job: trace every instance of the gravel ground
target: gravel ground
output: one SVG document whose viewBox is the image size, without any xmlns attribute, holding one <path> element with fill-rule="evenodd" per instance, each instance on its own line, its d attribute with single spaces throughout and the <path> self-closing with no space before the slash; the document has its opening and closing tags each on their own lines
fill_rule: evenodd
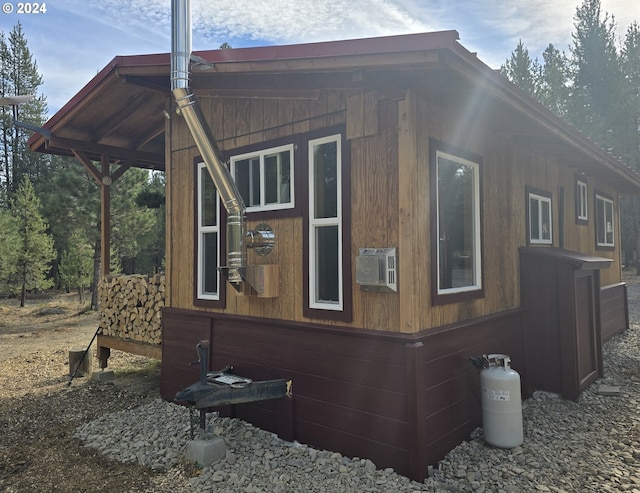
<svg viewBox="0 0 640 493">
<path fill-rule="evenodd" d="M 629 284 L 630 330 L 604 344 L 605 377 L 586 389 L 577 402 L 567 401 L 551 394 L 538 393 L 523 403 L 524 444 L 508 451 L 485 445 L 481 428 L 432 469 L 425 483 L 415 483 L 389 470 L 379 470 L 371 461 L 319 450 L 301 444 L 285 442 L 240 420 L 209 416 L 208 428 L 226 440 L 227 458 L 212 466 L 201 468 L 180 459 L 190 431 L 189 410 L 157 399 L 157 369 L 142 358 L 116 354 L 110 363 L 119 376 L 115 383 L 99 385 L 82 379 L 67 387 L 66 350 L 42 350 L 28 357 L 14 357 L 0 363 L 0 491 L 78 491 L 280 493 L 291 492 L 532 492 L 571 492 L 640 491 L 640 354 L 640 284 Z M 601 384 L 621 387 L 619 396 L 607 396 L 597 393 Z"/>
</svg>

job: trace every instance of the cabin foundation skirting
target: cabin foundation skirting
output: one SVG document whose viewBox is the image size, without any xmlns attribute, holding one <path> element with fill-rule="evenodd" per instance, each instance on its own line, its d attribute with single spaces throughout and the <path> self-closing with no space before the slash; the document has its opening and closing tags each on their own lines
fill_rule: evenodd
<svg viewBox="0 0 640 493">
<path fill-rule="evenodd" d="M 600 294 L 601 333 L 603 343 L 612 337 L 626 330 L 629 327 L 627 286 L 624 282 L 602 287 Z"/>
<path fill-rule="evenodd" d="M 222 414 L 234 416 L 276 433 L 286 440 L 297 440 L 315 447 L 339 452 L 346 456 L 368 457 L 380 468 L 392 467 L 395 471 L 419 481 L 426 477 L 428 465 L 435 463 L 470 434 L 481 422 L 481 403 L 478 373 L 469 362 L 469 356 L 490 353 L 510 354 L 514 368 L 518 371 L 523 359 L 521 311 L 517 309 L 412 335 L 307 324 L 177 309 L 165 308 L 163 312 L 163 342 L 161 392 L 163 398 L 172 401 L 176 393 L 199 379 L 199 367 L 190 364 L 196 360 L 195 344 L 201 340 L 210 340 L 210 370 L 232 365 L 237 374 L 257 380 L 287 378 L 293 381 L 293 398 L 232 406 L 220 409 Z"/>
</svg>

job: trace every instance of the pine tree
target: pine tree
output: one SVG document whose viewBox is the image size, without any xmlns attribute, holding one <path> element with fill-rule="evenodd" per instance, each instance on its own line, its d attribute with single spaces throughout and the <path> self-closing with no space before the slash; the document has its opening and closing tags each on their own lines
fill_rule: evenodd
<svg viewBox="0 0 640 493">
<path fill-rule="evenodd" d="M 12 124 L 14 119 L 39 127 L 44 123 L 47 111 L 46 98 L 36 94 L 43 81 L 29 48 L 20 22 L 9 32 L 8 41 L 5 33 L 0 32 L 0 96 L 35 95 L 33 99 L 18 106 L 0 106 L 0 119 L 3 127 L 0 156 L 0 181 L 1 187 L 0 206 L 6 207 L 15 193 L 18 185 L 26 174 L 37 189 L 40 183 L 48 178 L 50 157 L 44 154 L 29 152 L 25 144 L 32 132 Z"/>
<path fill-rule="evenodd" d="M 532 60 L 527 49 L 521 39 L 511 56 L 501 67 L 500 72 L 523 90 L 533 97 L 538 97 L 539 89 L 541 70 L 538 60 Z"/>
<path fill-rule="evenodd" d="M 138 273 L 147 269 L 145 265 L 140 265 L 140 255 L 158 240 L 154 234 L 158 220 L 154 210 L 147 207 L 142 207 L 136 203 L 136 198 L 147 189 L 149 182 L 149 172 L 143 169 L 133 168 L 128 170 L 112 187 L 112 228 L 111 232 L 112 250 L 118 252 L 123 270 L 127 274 Z"/>
<path fill-rule="evenodd" d="M 569 98 L 569 82 L 570 76 L 567 57 L 551 44 L 549 44 L 542 54 L 544 63 L 541 68 L 541 74 L 539 91 L 538 95 L 540 102 L 557 115 L 561 117 L 566 117 Z"/>
<path fill-rule="evenodd" d="M 164 173 L 156 172 L 151 175 L 149 181 L 136 198 L 136 204 L 143 209 L 147 209 L 154 215 L 154 223 L 149 235 L 149 240 L 139 256 L 141 261 L 137 263 L 143 268 L 138 271 L 144 273 L 159 273 L 164 269 L 165 251 L 166 215 L 165 203 L 166 187 Z"/>
<path fill-rule="evenodd" d="M 620 135 L 621 143 L 620 154 L 627 163 L 640 171 L 640 27 L 638 23 L 634 23 L 628 28 L 620 56 L 621 65 L 624 76 L 622 98 L 625 103 L 620 118 L 620 127 L 615 129 Z M 621 224 L 623 249 L 629 257 L 631 252 L 636 252 L 636 273 L 640 275 L 640 260 L 638 253 L 640 249 L 640 198 L 636 196 L 623 196 L 621 200 Z M 627 257 L 625 264 L 632 265 L 632 259 Z"/>
<path fill-rule="evenodd" d="M 2 295 L 11 293 L 7 288 L 10 279 L 15 277 L 20 240 L 18 233 L 18 226 L 13 216 L 8 210 L 0 208 L 0 230 L 3 234 L 0 234 L 0 292 Z"/>
<path fill-rule="evenodd" d="M 67 289 L 77 288 L 79 299 L 79 303 L 85 304 L 85 288 L 91 285 L 93 274 L 93 246 L 87 242 L 85 238 L 82 234 L 76 232 L 71 235 L 69 243 L 69 248 L 61 257 L 59 269 L 62 282 Z"/>
<path fill-rule="evenodd" d="M 53 245 L 53 239 L 47 232 L 47 224 L 40 212 L 40 202 L 28 177 L 24 176 L 16 192 L 16 196 L 12 203 L 12 212 L 18 227 L 19 242 L 16 263 L 17 269 L 13 285 L 16 290 L 20 292 L 20 306 L 23 307 L 25 303 L 27 290 L 36 289 L 45 289 L 53 285 L 52 280 L 47 277 L 51 262 L 55 259 L 56 255 Z"/>
<path fill-rule="evenodd" d="M 624 80 L 621 98 L 624 102 L 621 120 L 621 129 L 623 142 L 620 151 L 621 156 L 631 165 L 640 171 L 640 25 L 636 21 L 628 28 L 620 56 L 620 61 Z"/>
<path fill-rule="evenodd" d="M 73 248 L 72 239 L 74 233 L 79 234 L 90 244 L 95 245 L 100 235 L 99 221 L 100 209 L 100 192 L 99 187 L 86 169 L 76 160 L 64 158 L 54 157 L 53 161 L 56 170 L 51 179 L 47 181 L 40 193 L 43 213 L 50 227 L 50 231 L 54 239 L 56 251 L 61 255 Z M 58 281 L 57 272 L 57 264 L 60 259 L 54 265 L 54 276 Z"/>
<path fill-rule="evenodd" d="M 615 44 L 615 19 L 607 13 L 602 13 L 600 0 L 585 0 L 577 10 L 575 18 L 575 31 L 572 35 L 573 43 L 571 47 L 573 70 L 571 110 L 568 116 L 572 123 L 603 147 L 609 149 L 615 146 L 615 132 L 613 132 L 622 103 L 620 99 L 622 79 L 620 64 Z"/>
</svg>

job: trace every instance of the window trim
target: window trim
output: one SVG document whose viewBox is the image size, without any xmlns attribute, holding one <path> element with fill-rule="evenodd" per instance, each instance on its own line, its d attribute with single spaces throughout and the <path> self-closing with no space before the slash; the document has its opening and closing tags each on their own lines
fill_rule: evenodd
<svg viewBox="0 0 640 493">
<path fill-rule="evenodd" d="M 266 221 L 278 218 L 301 216 L 303 214 L 304 202 L 304 190 L 306 186 L 306 176 L 305 163 L 307 159 L 304 149 L 306 135 L 302 134 L 296 134 L 285 137 L 273 139 L 223 151 L 223 157 L 226 162 L 230 162 L 230 156 L 234 156 L 258 152 L 264 149 L 274 148 L 289 145 L 293 145 L 293 161 L 295 164 L 295 170 L 293 178 L 293 186 L 292 190 L 295 203 L 294 207 L 290 208 L 248 212 L 247 217 L 252 221 Z"/>
<path fill-rule="evenodd" d="M 482 176 L 483 160 L 481 156 L 434 139 L 430 138 L 429 143 L 430 171 L 430 200 L 431 276 L 431 296 L 433 305 L 440 305 L 480 298 L 484 297 L 484 270 L 483 233 L 483 214 L 482 210 L 483 198 L 483 185 Z M 453 288 L 439 289 L 440 270 L 439 217 L 438 186 L 438 156 L 444 156 L 455 161 L 470 165 L 476 170 L 474 182 L 474 246 L 475 254 L 478 259 L 474 266 L 475 284 L 459 288 Z"/>
<path fill-rule="evenodd" d="M 270 147 L 264 147 L 267 143 L 252 151 L 248 151 L 238 154 L 230 154 L 230 172 L 235 181 L 236 165 L 238 161 L 255 158 L 259 158 L 260 162 L 260 185 L 261 203 L 257 206 L 250 206 L 246 204 L 246 210 L 247 214 L 292 209 L 296 208 L 295 199 L 296 190 L 295 175 L 295 161 L 296 159 L 295 144 L 290 141 L 286 143 Z M 289 172 L 290 196 L 289 202 L 268 204 L 264 203 L 266 199 L 265 180 L 265 155 L 280 153 L 288 150 L 290 155 Z"/>
<path fill-rule="evenodd" d="M 588 185 L 586 181 L 580 178 L 576 178 L 576 199 L 575 203 L 576 207 L 576 224 L 583 225 L 587 225 L 589 217 L 588 210 Z"/>
<path fill-rule="evenodd" d="M 615 250 L 615 235 L 616 231 L 615 216 L 615 204 L 613 198 L 605 194 L 596 191 L 594 194 L 594 210 L 595 234 L 596 250 L 605 250 L 610 251 Z M 601 243 L 598 238 L 599 227 L 603 225 L 606 229 L 606 224 L 602 224 L 600 222 L 598 215 L 598 202 L 601 201 L 605 204 L 609 204 L 611 208 L 611 220 L 612 232 L 611 230 L 612 239 L 612 243 Z M 606 223 L 606 209 L 605 211 L 605 223 Z M 605 232 L 605 241 L 606 239 L 606 230 Z"/>
<path fill-rule="evenodd" d="M 553 205 L 552 194 L 543 190 L 537 189 L 530 187 L 525 187 L 526 213 L 526 233 L 527 245 L 553 245 L 554 236 L 553 231 Z M 549 217 L 550 235 L 549 239 L 533 239 L 531 236 L 531 213 L 530 209 L 531 205 L 531 198 L 536 198 L 540 205 L 543 201 L 549 204 Z M 540 213 L 539 215 L 540 227 L 542 223 L 542 215 Z M 541 213 L 541 209 L 539 204 L 538 208 L 539 208 L 538 212 Z"/>
<path fill-rule="evenodd" d="M 312 131 L 301 136 L 301 147 L 305 146 L 306 152 L 301 153 L 301 158 L 298 162 L 302 171 L 299 175 L 305 174 L 304 178 L 306 183 L 304 190 L 306 196 L 303 202 L 303 253 L 304 257 L 303 268 L 303 314 L 306 318 L 351 322 L 353 317 L 352 310 L 351 238 L 350 173 L 350 144 L 346 137 L 346 130 L 344 124 Z M 311 166 L 312 162 L 310 158 L 312 151 L 311 143 L 338 138 L 340 143 L 340 174 L 341 188 L 339 196 L 339 204 L 341 204 L 341 229 L 339 237 L 342 279 L 341 296 L 342 305 L 341 309 L 328 309 L 320 304 L 311 302 L 312 296 L 311 284 L 314 280 L 313 273 L 315 259 L 311 256 L 312 250 L 312 232 L 311 215 L 312 185 L 311 181 L 313 177 Z"/>
<path fill-rule="evenodd" d="M 203 233 L 214 231 L 203 231 L 201 224 L 202 213 L 201 206 L 201 170 L 206 168 L 201 156 L 194 159 L 194 180 L 195 184 L 194 203 L 194 253 L 193 300 L 194 306 L 218 308 L 224 308 L 226 305 L 226 281 L 217 270 L 218 282 L 218 292 L 214 295 L 207 295 L 202 292 L 202 282 L 205 280 L 201 277 L 202 269 L 202 260 L 200 253 L 202 250 L 202 241 Z M 226 224 L 226 212 L 220 202 L 218 193 L 216 189 L 217 203 L 217 214 L 216 223 L 218 245 L 217 248 L 218 254 L 217 265 L 220 266 L 220 261 L 226 257 L 226 247 L 225 236 L 226 228 L 221 225 Z M 213 227 L 203 227 L 206 229 Z"/>
<path fill-rule="evenodd" d="M 314 309 L 336 311 L 342 311 L 344 304 L 344 290 L 342 244 L 342 161 L 341 134 L 335 134 L 327 136 L 308 140 L 309 166 L 309 247 L 308 253 L 310 266 L 309 275 L 309 308 Z M 314 173 L 313 147 L 334 142 L 337 146 L 336 176 L 337 180 L 336 211 L 336 217 L 326 218 L 314 218 L 313 207 L 315 198 Z M 338 236 L 337 252 L 338 256 L 338 302 L 326 302 L 318 300 L 316 289 L 317 268 L 311 268 L 313 260 L 317 259 L 315 241 L 315 234 L 321 227 L 337 226 Z"/>
</svg>

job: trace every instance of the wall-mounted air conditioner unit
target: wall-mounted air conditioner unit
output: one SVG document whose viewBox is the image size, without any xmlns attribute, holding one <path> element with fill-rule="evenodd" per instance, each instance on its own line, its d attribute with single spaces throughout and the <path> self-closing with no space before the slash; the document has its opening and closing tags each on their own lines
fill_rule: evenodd
<svg viewBox="0 0 640 493">
<path fill-rule="evenodd" d="M 364 290 L 379 291 L 390 291 L 397 292 L 398 288 L 397 281 L 397 263 L 396 248 L 360 248 L 359 254 L 356 258 L 356 281 Z"/>
</svg>

